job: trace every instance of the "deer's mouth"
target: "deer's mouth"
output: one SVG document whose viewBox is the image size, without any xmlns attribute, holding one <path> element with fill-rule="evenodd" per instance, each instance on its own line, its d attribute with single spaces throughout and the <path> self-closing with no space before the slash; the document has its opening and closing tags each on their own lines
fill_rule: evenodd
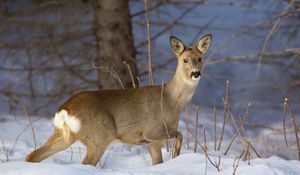
<svg viewBox="0 0 300 175">
<path fill-rule="evenodd" d="M 199 80 L 201 76 L 201 72 L 199 71 L 195 71 L 193 72 L 192 72 L 190 76 L 192 79 L 193 80 Z"/>
</svg>

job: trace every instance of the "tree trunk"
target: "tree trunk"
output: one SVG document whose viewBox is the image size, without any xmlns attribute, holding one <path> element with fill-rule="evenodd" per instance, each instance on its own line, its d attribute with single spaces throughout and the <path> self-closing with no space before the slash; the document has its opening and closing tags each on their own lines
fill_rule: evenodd
<svg viewBox="0 0 300 175">
<path fill-rule="evenodd" d="M 134 83 L 137 85 L 137 72 L 135 54 L 135 50 L 133 42 L 133 37 L 131 29 L 131 20 L 129 14 L 129 7 L 128 0 L 93 0 L 94 20 L 95 31 L 96 45 L 96 58 L 95 63 L 97 67 L 98 73 L 98 80 L 99 88 L 104 89 L 129 88 L 133 88 L 133 84 L 128 67 L 124 63 L 124 61 L 129 65 L 131 70 Z"/>
</svg>

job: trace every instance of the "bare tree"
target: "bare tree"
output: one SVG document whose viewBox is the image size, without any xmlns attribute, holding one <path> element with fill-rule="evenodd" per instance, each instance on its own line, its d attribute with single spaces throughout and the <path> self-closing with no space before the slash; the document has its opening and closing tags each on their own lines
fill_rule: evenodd
<svg viewBox="0 0 300 175">
<path fill-rule="evenodd" d="M 129 66 L 134 78 L 135 84 L 136 84 L 137 71 L 136 66 L 135 51 L 131 27 L 131 21 L 129 13 L 129 9 L 128 0 L 111 0 L 107 1 L 103 0 L 93 0 L 94 25 L 95 29 L 96 47 L 96 62 L 102 69 L 100 67 L 98 74 L 98 86 L 103 89 L 122 88 L 123 84 L 125 88 L 132 87 L 133 84 L 131 78 L 130 73 L 125 64 L 123 64 L 124 60 Z M 122 86 L 120 84 L 122 80 Z M 119 82 L 118 77 L 120 80 Z"/>
</svg>

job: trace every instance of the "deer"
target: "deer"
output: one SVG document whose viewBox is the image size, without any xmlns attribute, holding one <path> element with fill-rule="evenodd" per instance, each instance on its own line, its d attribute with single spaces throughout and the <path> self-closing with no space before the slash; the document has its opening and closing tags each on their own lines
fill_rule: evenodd
<svg viewBox="0 0 300 175">
<path fill-rule="evenodd" d="M 100 160 L 106 149 L 112 142 L 117 141 L 130 145 L 147 145 L 152 161 L 153 165 L 158 164 L 163 162 L 162 153 L 162 145 L 169 139 L 175 140 L 172 156 L 174 158 L 179 155 L 183 138 L 182 134 L 178 130 L 178 125 L 181 112 L 191 99 L 195 92 L 201 76 L 203 68 L 203 59 L 204 53 L 209 49 L 212 39 L 212 34 L 206 34 L 195 44 L 191 47 L 187 47 L 182 41 L 174 36 L 170 36 L 170 46 L 177 58 L 178 63 L 175 73 L 169 82 L 161 85 L 140 87 L 133 89 L 119 89 L 109 90 L 83 91 L 69 98 L 58 110 L 55 114 L 53 122 L 55 127 L 54 132 L 46 142 L 39 148 L 30 153 L 26 158 L 26 162 L 39 162 L 58 152 L 66 149 L 76 141 L 79 140 L 86 148 L 86 154 L 82 164 L 86 164 L 96 166 Z"/>
</svg>

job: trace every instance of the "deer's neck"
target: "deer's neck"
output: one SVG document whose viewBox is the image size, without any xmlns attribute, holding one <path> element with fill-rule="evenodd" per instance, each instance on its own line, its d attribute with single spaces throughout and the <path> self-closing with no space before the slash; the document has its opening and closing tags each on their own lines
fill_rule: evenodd
<svg viewBox="0 0 300 175">
<path fill-rule="evenodd" d="M 173 77 L 170 82 L 166 84 L 166 92 L 174 103 L 175 103 L 175 105 L 181 109 L 184 108 L 191 99 L 194 94 L 196 89 L 199 82 L 199 79 L 198 81 L 190 80 L 184 77 L 182 72 L 177 68 L 175 75 Z"/>
</svg>

